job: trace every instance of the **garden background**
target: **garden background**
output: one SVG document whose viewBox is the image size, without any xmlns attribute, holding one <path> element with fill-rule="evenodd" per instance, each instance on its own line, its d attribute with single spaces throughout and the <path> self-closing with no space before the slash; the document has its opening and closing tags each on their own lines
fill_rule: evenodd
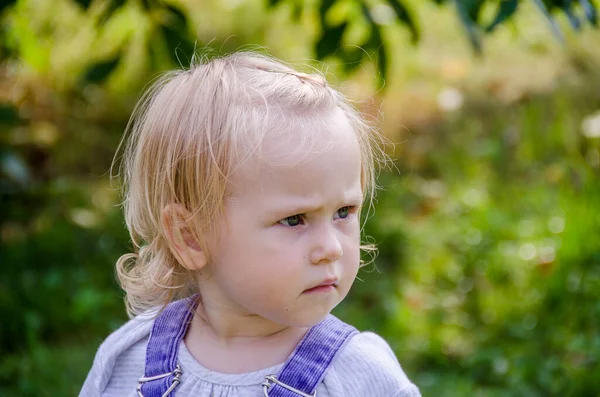
<svg viewBox="0 0 600 397">
<path fill-rule="evenodd" d="M 21 0 L 0 2 L 0 396 L 77 396 L 100 341 L 126 320 L 122 293 L 115 282 L 114 261 L 131 248 L 119 204 L 118 180 L 109 180 L 109 168 L 132 108 L 146 84 L 162 70 L 189 63 L 190 50 L 216 55 L 258 44 L 293 65 L 319 56 L 323 61 L 311 62 L 376 122 L 394 145 L 387 147 L 395 165 L 382 173 L 375 217 L 368 219 L 366 230 L 381 249 L 374 265 L 362 270 L 349 298 L 334 312 L 360 329 L 377 331 L 390 342 L 408 374 L 426 396 L 599 396 L 600 386 L 600 31 L 584 21 L 585 7 L 573 8 L 573 14 L 554 13 L 555 27 L 531 2 L 521 1 L 517 13 L 484 35 L 466 21 L 455 3 L 404 0 L 405 9 L 394 8 L 399 2 L 344 0 L 336 2 L 235 0 L 217 1 L 127 1 Z M 479 11 L 481 21 L 493 21 L 499 2 L 489 1 Z M 149 12 L 149 3 L 161 4 L 162 10 Z M 327 40 L 322 40 L 324 26 L 329 26 Z"/>
</svg>

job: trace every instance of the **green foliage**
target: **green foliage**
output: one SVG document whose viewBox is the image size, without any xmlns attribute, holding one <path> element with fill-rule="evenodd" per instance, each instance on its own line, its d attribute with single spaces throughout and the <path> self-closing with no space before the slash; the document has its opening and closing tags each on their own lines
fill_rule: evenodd
<svg viewBox="0 0 600 397">
<path fill-rule="evenodd" d="M 494 19 L 490 24 L 490 25 L 485 28 L 486 32 L 490 33 L 499 25 L 503 23 L 510 18 L 511 18 L 518 8 L 518 0 L 507 0 L 505 1 L 501 1 L 496 15 Z"/>
<path fill-rule="evenodd" d="M 387 77 L 388 55 L 392 47 L 383 40 L 385 23 L 374 17 L 371 4 L 363 0 L 349 0 L 350 6 L 360 10 L 361 19 L 354 14 L 345 21 L 334 26 L 328 24 L 327 15 L 336 2 L 329 0 L 322 0 L 317 3 L 321 33 L 314 43 L 314 51 L 317 58 L 336 57 L 343 61 L 348 72 L 356 69 L 367 57 L 376 54 L 380 83 Z M 142 6 L 145 17 L 152 26 L 152 39 L 148 41 L 148 54 L 164 51 L 170 55 L 172 64 L 189 65 L 195 50 L 197 42 L 189 25 L 189 16 L 186 10 L 168 2 L 160 1 L 143 1 Z M 499 25 L 507 22 L 518 10 L 519 0 L 454 0 L 458 17 L 474 50 L 479 55 L 482 51 L 481 34 L 491 32 Z M 597 10 L 595 4 L 589 0 L 579 0 L 579 7 L 575 6 L 571 0 L 533 0 L 536 5 L 547 20 L 551 29 L 558 39 L 563 40 L 563 36 L 551 13 L 556 10 L 565 14 L 575 30 L 580 29 L 584 20 L 597 27 Z M 413 15 L 416 4 L 406 0 L 388 0 L 383 3 L 388 7 L 393 19 L 408 28 L 413 42 L 418 42 L 420 35 L 419 25 Z M 119 61 L 119 56 L 112 55 L 90 66 L 88 72 L 83 76 L 82 81 L 100 82 L 107 78 L 115 69 Z M 102 12 L 95 16 L 98 26 L 102 28 L 120 10 L 134 2 L 123 0 L 104 1 Z M 351 48 L 346 48 L 340 44 L 350 25 L 366 24 L 368 33 L 365 39 Z M 268 6 L 272 8 L 288 2 L 295 8 L 295 18 L 301 18 L 304 9 L 297 0 L 269 0 Z M 482 21 L 482 11 L 489 6 L 497 7 L 496 15 L 491 22 Z M 89 13 L 92 2 L 88 0 L 72 0 Z M 0 3 L 0 12 L 17 2 L 7 1 Z M 432 0 L 439 5 L 445 1 Z M 583 17 L 577 16 L 579 10 L 583 13 Z"/>
<path fill-rule="evenodd" d="M 414 130 L 415 140 L 435 139 L 418 170 L 399 163 L 405 178 L 392 174 L 383 174 L 376 217 L 369 224 L 368 232 L 379 242 L 382 253 L 377 262 L 383 275 L 360 285 L 347 315 L 353 320 L 362 313 L 371 313 L 362 323 L 383 330 L 416 376 L 424 395 L 546 396 L 550 395 L 587 396 L 600 390 L 600 306 L 597 301 L 600 285 L 600 217 L 596 203 L 600 202 L 598 160 L 584 160 L 598 150 L 598 141 L 580 136 L 576 124 L 588 113 L 600 107 L 597 78 L 593 86 L 576 93 L 560 90 L 549 97 L 535 97 L 509 107 L 502 107 L 475 96 L 462 115 L 422 131 Z M 390 271 L 397 275 L 390 284 Z M 395 293 L 398 300 L 389 299 Z"/>
<path fill-rule="evenodd" d="M 376 330 L 389 340 L 408 373 L 427 396 L 588 396 L 598 394 L 600 363 L 600 227 L 599 138 L 582 134 L 582 120 L 600 109 L 600 79 L 597 62 L 572 58 L 567 61 L 575 82 L 559 81 L 545 94 L 525 94 L 521 100 L 506 104 L 481 88 L 465 92 L 466 101 L 462 109 L 432 116 L 401 138 L 403 151 L 395 164 L 396 170 L 382 173 L 375 217 L 370 218 L 365 229 L 381 250 L 374 264 L 362 270 L 350 296 L 335 312 L 359 328 Z M 85 34 L 118 39 L 91 55 L 83 50 L 69 70 L 53 71 L 50 60 L 55 47 L 46 48 L 44 35 L 28 24 L 28 13 L 22 10 L 3 27 L 9 60 L 0 65 L 0 315 L 0 396 L 76 395 L 90 366 L 96 348 L 106 335 L 126 320 L 122 298 L 113 276 L 115 260 L 130 249 L 116 191 L 107 178 L 111 160 L 141 85 L 157 71 L 176 62 L 186 63 L 191 25 L 186 11 L 158 1 L 140 1 L 140 10 L 127 8 L 130 2 L 113 1 L 96 10 L 93 2 L 81 2 L 68 12 L 90 13 L 82 29 Z M 323 57 L 334 53 L 348 63 L 359 65 L 366 51 L 337 48 L 355 22 L 366 25 L 365 46 L 384 43 L 387 33 L 367 6 L 349 10 L 347 19 L 332 21 L 334 2 L 321 1 L 315 18 L 330 33 L 314 35 Z M 477 39 L 482 28 L 492 32 L 515 15 L 519 3 L 506 0 L 484 19 L 480 2 L 464 2 L 462 12 Z M 388 2 L 396 18 L 410 18 L 417 26 L 408 1 Z M 588 21 L 595 21 L 595 10 L 588 1 L 580 1 L 580 10 Z M 148 64 L 146 68 L 123 73 L 134 53 L 136 64 Z M 51 33 L 57 28 L 43 22 L 44 33 L 60 44 Z M 560 3 L 546 1 L 542 4 L 551 13 Z M 392 136 L 405 127 L 392 125 L 387 132 Z M 286 7 L 286 1 L 270 1 L 271 6 Z"/>
<path fill-rule="evenodd" d="M 121 56 L 122 55 L 118 54 L 110 59 L 98 62 L 89 66 L 82 78 L 82 83 L 100 83 L 104 81 L 116 68 L 119 64 L 121 60 Z"/>
<path fill-rule="evenodd" d="M 56 346 L 49 347 L 45 346 L 39 346 L 26 355 L 17 355 L 9 357 L 0 361 L 0 395 L 15 397 L 41 397 L 74 396 L 78 395 L 81 387 L 83 371 L 90 366 L 90 358 L 95 354 L 96 344 Z"/>
<path fill-rule="evenodd" d="M 389 0 L 388 3 L 392 8 L 398 20 L 405 24 L 409 29 L 411 33 L 411 37 L 413 42 L 417 42 L 420 38 L 420 34 L 415 20 L 407 6 L 397 0 Z"/>
</svg>

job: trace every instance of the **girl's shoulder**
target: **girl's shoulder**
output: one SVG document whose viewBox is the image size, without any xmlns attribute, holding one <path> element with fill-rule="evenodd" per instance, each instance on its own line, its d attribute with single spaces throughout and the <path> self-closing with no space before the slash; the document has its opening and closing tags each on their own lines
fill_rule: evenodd
<svg viewBox="0 0 600 397">
<path fill-rule="evenodd" d="M 79 396 L 84 396 L 99 395 L 99 391 L 104 390 L 106 386 L 111 379 L 115 366 L 120 356 L 134 346 L 148 337 L 152 328 L 155 316 L 150 315 L 140 315 L 130 320 L 109 335 L 102 343 L 98 349 L 94 359 L 92 367 L 86 379 Z"/>
<path fill-rule="evenodd" d="M 128 321 L 113 332 L 103 341 L 98 350 L 95 360 L 99 359 L 103 361 L 110 360 L 117 357 L 123 352 L 141 340 L 149 336 L 151 330 L 155 319 L 155 315 L 140 315 Z"/>
<path fill-rule="evenodd" d="M 373 395 L 391 397 L 415 397 L 420 396 L 419 390 L 408 378 L 390 346 L 382 337 L 372 332 L 361 332 L 350 339 L 336 357 L 330 369 L 330 376 L 335 377 L 345 391 L 344 395 Z"/>
</svg>

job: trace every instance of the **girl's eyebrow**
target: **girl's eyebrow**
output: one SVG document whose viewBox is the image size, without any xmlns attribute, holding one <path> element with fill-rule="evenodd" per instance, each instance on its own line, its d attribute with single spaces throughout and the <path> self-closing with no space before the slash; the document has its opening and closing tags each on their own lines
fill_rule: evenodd
<svg viewBox="0 0 600 397">
<path fill-rule="evenodd" d="M 312 212 L 316 212 L 322 209 L 322 205 L 291 205 L 289 206 L 284 206 L 268 211 L 267 214 L 274 217 L 279 217 L 290 216 L 298 214 L 303 214 Z"/>
<path fill-rule="evenodd" d="M 307 199 L 306 203 L 300 203 L 287 205 L 282 205 L 281 207 L 272 209 L 266 212 L 266 216 L 279 217 L 289 216 L 314 212 L 322 210 L 324 206 L 322 204 L 310 203 Z M 341 200 L 338 205 L 339 207 L 348 206 L 360 206 L 364 200 L 362 194 L 360 195 L 353 195 Z"/>
</svg>

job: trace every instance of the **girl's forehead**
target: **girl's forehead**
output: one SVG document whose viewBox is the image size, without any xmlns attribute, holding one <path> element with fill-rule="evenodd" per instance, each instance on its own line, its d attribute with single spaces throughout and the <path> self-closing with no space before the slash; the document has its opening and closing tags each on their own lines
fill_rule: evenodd
<svg viewBox="0 0 600 397">
<path fill-rule="evenodd" d="M 357 136 L 346 116 L 339 110 L 320 117 L 300 117 L 278 128 L 274 128 L 266 133 L 258 146 L 257 150 L 251 158 L 254 162 L 266 165 L 287 167 L 296 165 L 315 156 L 321 156 L 332 150 L 338 150 L 358 143 Z"/>
<path fill-rule="evenodd" d="M 357 136 L 350 123 L 342 113 L 342 117 L 336 116 L 330 117 L 327 122 L 309 123 L 297 123 L 287 130 L 274 130 L 266 133 L 260 144 L 254 152 L 236 166 L 229 180 L 230 184 L 229 188 L 230 192 L 235 191 L 243 186 L 259 183 L 266 178 L 293 177 L 300 173 L 307 174 L 325 172 L 332 172 L 332 167 L 343 167 L 346 160 L 356 163 L 360 163 L 361 153 Z"/>
</svg>

